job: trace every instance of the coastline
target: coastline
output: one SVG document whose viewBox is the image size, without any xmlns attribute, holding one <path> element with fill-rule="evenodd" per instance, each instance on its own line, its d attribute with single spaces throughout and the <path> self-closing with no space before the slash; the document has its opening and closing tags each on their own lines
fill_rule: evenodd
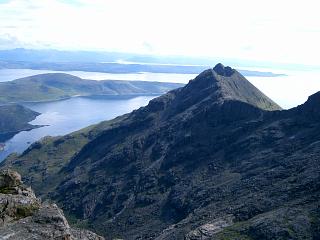
<svg viewBox="0 0 320 240">
<path fill-rule="evenodd" d="M 0 152 L 4 151 L 6 145 L 4 144 L 6 143 L 0 143 Z"/>
<path fill-rule="evenodd" d="M 59 101 L 62 101 L 74 98 L 93 98 L 91 99 L 100 98 L 107 98 L 114 99 L 118 98 L 125 99 L 138 97 L 147 96 L 159 96 L 162 94 L 156 93 L 150 93 L 142 94 L 138 93 L 140 94 L 115 94 L 103 95 L 105 94 L 97 95 L 78 95 L 70 96 L 62 98 L 52 99 L 45 100 L 31 101 L 26 101 L 12 102 L 4 103 L 1 105 L 14 104 L 18 104 L 22 105 L 30 103 L 47 103 Z"/>
<path fill-rule="evenodd" d="M 29 124 L 29 126 L 25 128 L 15 131 L 10 132 L 6 132 L 0 133 L 0 148 L 1 150 L 1 145 L 4 145 L 5 147 L 5 142 L 10 139 L 17 134 L 24 131 L 30 131 L 34 129 L 39 128 L 46 126 L 48 125 L 33 125 Z"/>
</svg>

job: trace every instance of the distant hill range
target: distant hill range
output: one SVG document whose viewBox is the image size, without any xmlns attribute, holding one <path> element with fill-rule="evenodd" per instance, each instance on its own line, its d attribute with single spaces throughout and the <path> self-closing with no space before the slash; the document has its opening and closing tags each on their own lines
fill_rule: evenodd
<svg viewBox="0 0 320 240">
<path fill-rule="evenodd" d="M 47 101 L 58 100 L 78 96 L 126 96 L 149 95 L 160 95 L 169 91 L 170 90 L 183 86 L 183 84 L 175 83 L 158 82 L 136 81 L 125 81 L 107 80 L 103 81 L 87 80 L 67 74 L 59 73 L 50 73 L 48 74 L 42 74 L 6 82 L 0 82 L 0 103 L 10 103 Z"/>
<path fill-rule="evenodd" d="M 5 140 L 9 139 L 19 132 L 22 131 L 30 130 L 37 127 L 28 123 L 29 122 L 35 119 L 35 118 L 40 114 L 36 112 L 17 104 L 11 104 L 9 105 L 0 105 L 0 142 L 4 142 Z"/>
<path fill-rule="evenodd" d="M 101 52 L 85 51 L 69 51 L 47 50 L 40 50 L 17 48 L 19 49 L 4 50 L 0 50 L 0 68 L 19 69 L 49 70 L 60 71 L 81 71 L 94 72 L 117 73 L 137 73 L 141 72 L 164 73 L 196 74 L 208 68 L 212 62 L 216 62 L 216 60 L 195 59 L 184 57 L 178 57 L 158 56 L 144 55 L 125 53 Z M 285 76 L 285 74 L 281 74 L 263 71 L 239 70 L 244 76 L 272 77 Z M 243 67 L 253 65 L 248 63 Z M 128 62 L 125 64 L 120 62 Z M 240 61 L 238 66 L 241 66 Z"/>
<path fill-rule="evenodd" d="M 160 240 L 183 239 L 188 240 L 219 239 L 320 239 L 320 233 L 320 120 L 320 92 L 310 96 L 307 102 L 291 110 L 283 110 L 248 81 L 234 69 L 218 64 L 212 69 L 206 70 L 185 86 L 171 91 L 153 100 L 146 106 L 127 114 L 62 137 L 47 138 L 35 143 L 20 156 L 10 156 L 0 165 L 4 168 L 12 168 L 21 172 L 27 181 L 41 197 L 54 200 L 77 225 L 94 230 L 108 239 L 153 239 Z"/>
</svg>

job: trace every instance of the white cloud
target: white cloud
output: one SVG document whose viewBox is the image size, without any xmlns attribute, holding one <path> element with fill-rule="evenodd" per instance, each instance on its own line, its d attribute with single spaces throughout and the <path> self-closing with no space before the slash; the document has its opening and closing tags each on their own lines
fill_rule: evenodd
<svg viewBox="0 0 320 240">
<path fill-rule="evenodd" d="M 69 49 L 97 49 L 162 54 L 172 54 L 247 59 L 289 63 L 316 64 L 320 53 L 318 45 L 320 41 L 320 18 L 317 1 L 313 0 L 298 1 L 292 0 L 272 0 L 264 1 L 244 0 L 240 1 L 236 0 L 134 0 L 19 0 L 13 0 L 0 5 L 0 39 L 8 38 L 18 39 L 23 46 L 40 47 L 49 47 Z M 20 44 L 13 41 L 14 47 Z"/>
</svg>

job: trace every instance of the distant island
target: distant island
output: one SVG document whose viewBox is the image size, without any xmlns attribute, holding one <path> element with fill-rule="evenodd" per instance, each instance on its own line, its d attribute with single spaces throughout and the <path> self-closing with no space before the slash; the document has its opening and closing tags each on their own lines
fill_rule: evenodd
<svg viewBox="0 0 320 240">
<path fill-rule="evenodd" d="M 156 56 L 127 53 L 104 52 L 84 51 L 62 51 L 51 49 L 41 50 L 18 48 L 16 49 L 0 50 L 0 69 L 26 69 L 41 70 L 64 71 L 75 71 L 96 72 L 120 74 L 131 73 L 139 73 L 143 72 L 160 73 L 193 74 L 198 74 L 211 66 L 218 59 L 197 59 L 182 57 Z M 261 71 L 244 70 L 245 66 L 253 66 L 255 65 L 244 61 L 241 65 L 238 61 L 238 66 L 243 69 L 237 71 L 245 76 L 272 77 L 285 76 L 285 74 Z"/>
<path fill-rule="evenodd" d="M 40 70 L 63 71 L 77 71 L 94 72 L 109 73 L 118 74 L 139 73 L 143 72 L 160 73 L 192 74 L 196 74 L 208 68 L 208 66 L 204 65 L 199 66 L 191 65 L 171 65 L 153 64 L 133 63 L 127 64 L 112 62 L 89 63 L 77 62 L 8 62 L 0 60 L 0 69 L 25 69 Z M 239 70 L 239 72 L 245 76 L 267 77 L 271 77 L 286 76 L 286 74 L 279 74 L 271 72 L 260 71 L 244 70 Z"/>
<path fill-rule="evenodd" d="M 160 95 L 173 89 L 183 86 L 183 84 L 175 83 L 158 82 L 136 81 L 125 81 L 107 80 L 103 81 L 87 80 L 72 75 L 61 73 L 50 73 L 46 74 L 42 74 L 23 78 L 12 81 L 0 83 L 0 103 L 13 103 L 30 102 L 51 101 L 65 99 L 80 96 L 90 97 L 97 96 L 107 96 L 111 97 L 124 96 L 153 95 Z"/>
</svg>

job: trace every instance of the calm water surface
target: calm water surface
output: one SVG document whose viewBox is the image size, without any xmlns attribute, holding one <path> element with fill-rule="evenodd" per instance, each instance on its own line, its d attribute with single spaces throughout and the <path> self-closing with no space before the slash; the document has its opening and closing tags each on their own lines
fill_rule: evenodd
<svg viewBox="0 0 320 240">
<path fill-rule="evenodd" d="M 66 100 L 42 103 L 29 103 L 24 105 L 37 112 L 42 113 L 30 124 L 39 125 L 49 125 L 39 128 L 29 131 L 24 131 L 19 133 L 5 143 L 5 150 L 0 152 L 0 161 L 2 160 L 11 153 L 16 152 L 21 153 L 32 143 L 48 135 L 53 136 L 64 135 L 88 126 L 102 121 L 107 120 L 131 111 L 147 104 L 154 96 L 138 96 L 140 97 L 128 98 L 118 98 L 114 99 L 110 98 L 87 98 L 79 97 Z"/>
</svg>

